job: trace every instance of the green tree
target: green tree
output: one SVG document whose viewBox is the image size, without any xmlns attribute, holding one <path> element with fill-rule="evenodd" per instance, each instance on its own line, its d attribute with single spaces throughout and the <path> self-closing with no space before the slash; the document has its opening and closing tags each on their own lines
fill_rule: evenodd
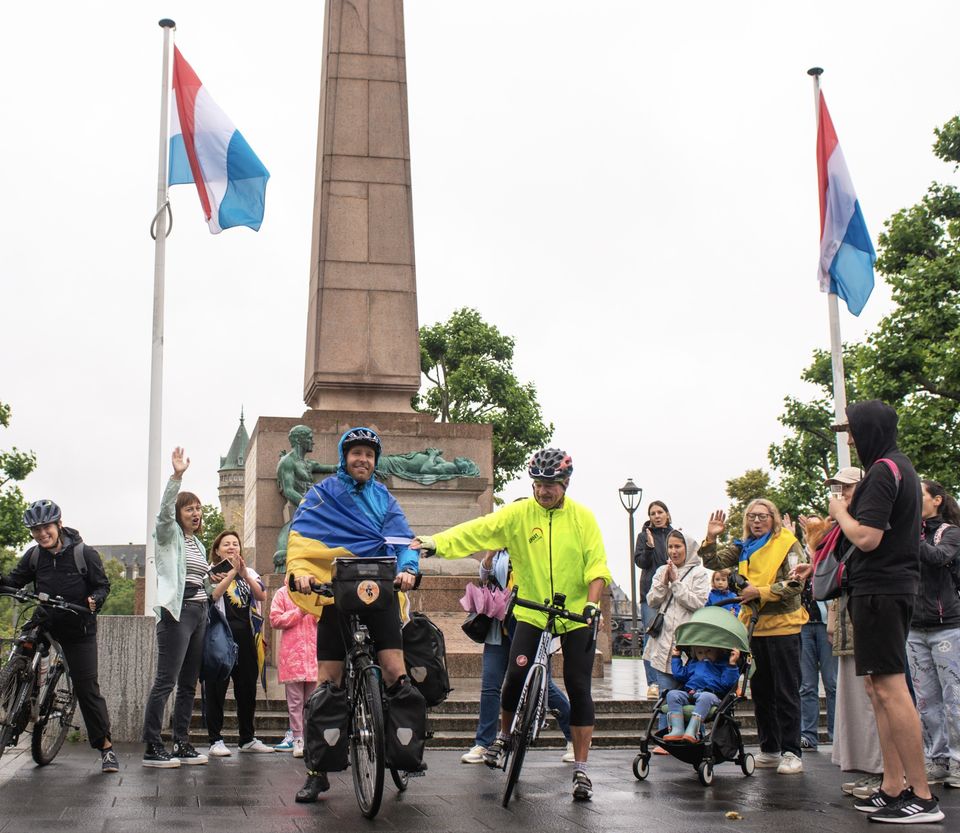
<svg viewBox="0 0 960 833">
<path fill-rule="evenodd" d="M 28 504 L 16 483 L 24 480 L 36 467 L 36 456 L 33 451 L 23 452 L 14 447 L 9 451 L 0 451 L 0 546 L 16 546 L 27 542 L 30 537 L 28 530 L 23 526 L 22 515 Z M 11 407 L 0 401 L 0 427 L 9 427 L 11 415 Z"/>
<path fill-rule="evenodd" d="M 493 488 L 497 493 L 522 469 L 533 451 L 546 445 L 552 437 L 554 426 L 544 422 L 534 383 L 520 383 L 513 370 L 515 340 L 484 321 L 476 310 L 464 308 L 454 312 L 448 321 L 420 328 L 421 370 L 431 386 L 411 400 L 415 410 L 433 414 L 438 421 L 489 424 L 493 427 Z"/>
<path fill-rule="evenodd" d="M 103 561 L 104 570 L 111 586 L 110 592 L 101 610 L 99 615 L 133 615 L 134 611 L 135 591 L 135 581 L 125 577 L 125 566 L 117 559 L 110 558 Z"/>
<path fill-rule="evenodd" d="M 0 639 L 8 639 L 13 635 L 14 601 L 8 597 L 0 597 Z M 18 552 L 8 547 L 0 547 L 0 576 L 6 576 L 14 567 L 18 561 L 20 556 Z M 0 643 L 0 666 L 5 661 L 9 646 Z"/>
<path fill-rule="evenodd" d="M 225 528 L 224 519 L 219 509 L 212 504 L 202 505 L 202 533 L 200 537 L 203 544 L 208 554 L 215 539 Z"/>
</svg>

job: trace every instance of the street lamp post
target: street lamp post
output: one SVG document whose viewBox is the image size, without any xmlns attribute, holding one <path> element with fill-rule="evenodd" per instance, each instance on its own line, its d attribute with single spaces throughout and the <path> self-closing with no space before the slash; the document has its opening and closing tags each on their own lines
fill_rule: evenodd
<svg viewBox="0 0 960 833">
<path fill-rule="evenodd" d="M 635 538 L 634 521 L 634 514 L 639 505 L 642 498 L 642 489 L 635 484 L 631 477 L 618 491 L 622 505 L 629 514 L 629 550 L 631 581 L 632 627 L 631 651 L 635 658 L 638 654 L 639 635 L 637 617 L 637 603 L 636 596 L 637 592 L 636 567 L 634 556 Z"/>
</svg>

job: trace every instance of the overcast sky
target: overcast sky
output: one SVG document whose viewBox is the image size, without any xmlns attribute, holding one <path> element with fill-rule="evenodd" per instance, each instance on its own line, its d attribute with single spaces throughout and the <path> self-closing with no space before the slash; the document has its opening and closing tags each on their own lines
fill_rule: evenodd
<svg viewBox="0 0 960 833">
<path fill-rule="evenodd" d="M 813 95 L 807 68 L 824 66 L 823 88 L 872 238 L 892 213 L 920 199 L 931 181 L 958 178 L 931 154 L 932 131 L 960 109 L 960 4 L 953 2 L 658 3 L 406 0 L 406 37 L 419 316 L 428 325 L 467 305 L 517 339 L 516 372 L 536 384 L 545 413 L 577 466 L 570 494 L 598 513 L 616 579 L 628 577 L 627 518 L 616 493 L 627 477 L 670 505 L 676 523 L 700 537 L 710 509 L 726 505 L 724 482 L 751 467 L 764 466 L 785 395 L 809 395 L 798 377 L 815 347 L 828 347 L 826 301 L 815 282 L 819 235 Z M 218 456 L 227 453 L 243 405 L 251 431 L 258 416 L 300 416 L 324 3 L 66 2 L 9 4 L 0 67 L 5 80 L 4 186 L 0 212 L 0 399 L 13 405 L 12 430 L 0 431 L 0 446 L 35 449 L 40 465 L 22 487 L 27 498 L 52 497 L 92 544 L 144 541 L 153 253 L 148 227 L 155 208 L 162 36 L 158 18 L 177 20 L 177 45 L 271 172 L 263 228 L 209 235 L 192 185 L 173 188 L 174 229 L 167 246 L 164 468 L 172 445 L 183 444 L 194 462 L 186 481 L 207 502 L 216 502 Z M 844 339 L 857 341 L 890 309 L 889 290 L 880 284 L 859 320 L 841 311 Z M 506 489 L 507 498 L 528 491 L 520 481 Z"/>
</svg>

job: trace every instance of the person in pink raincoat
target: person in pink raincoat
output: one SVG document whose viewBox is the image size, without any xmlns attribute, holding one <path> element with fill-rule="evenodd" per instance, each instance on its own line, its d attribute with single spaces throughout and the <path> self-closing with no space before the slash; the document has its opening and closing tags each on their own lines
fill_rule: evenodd
<svg viewBox="0 0 960 833">
<path fill-rule="evenodd" d="M 303 757 L 303 710 L 307 700 L 316 687 L 318 671 L 316 641 L 317 618 L 305 612 L 291 600 L 287 587 L 283 584 L 274 596 L 270 613 L 270 625 L 281 632 L 278 656 L 278 681 L 284 684 L 289 718 L 289 728 L 282 742 L 275 747 L 278 751 L 292 751 L 294 757 Z"/>
</svg>

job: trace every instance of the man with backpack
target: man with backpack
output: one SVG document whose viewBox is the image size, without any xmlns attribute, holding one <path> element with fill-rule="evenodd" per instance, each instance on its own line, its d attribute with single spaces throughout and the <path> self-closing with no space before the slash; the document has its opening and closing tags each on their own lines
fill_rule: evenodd
<svg viewBox="0 0 960 833">
<path fill-rule="evenodd" d="M 855 549 L 848 561 L 850 597 L 848 607 L 854 631 L 854 656 L 857 676 L 869 677 L 868 691 L 873 702 L 884 768 L 882 785 L 871 797 L 856 800 L 856 809 L 870 814 L 870 821 L 890 823 L 929 823 L 945 818 L 927 783 L 919 717 L 909 692 L 905 676 L 907 634 L 918 589 L 921 506 L 921 484 L 911 462 L 897 447 L 897 414 L 893 408 L 877 399 L 851 405 L 846 409 L 847 423 L 834 428 L 848 433 L 866 472 L 849 505 L 839 496 L 831 496 L 829 512 Z"/>
<path fill-rule="evenodd" d="M 25 553 L 9 575 L 0 577 L 0 585 L 21 588 L 33 582 L 37 592 L 61 597 L 70 603 L 88 606 L 90 615 L 79 615 L 64 611 L 41 611 L 35 615 L 45 617 L 44 625 L 63 650 L 91 746 L 100 751 L 102 772 L 109 773 L 120 771 L 110 736 L 110 724 L 106 703 L 100 691 L 98 680 L 98 662 L 95 613 L 101 609 L 110 589 L 99 554 L 84 543 L 78 531 L 62 525 L 60 508 L 51 500 L 40 500 L 30 504 L 22 518 L 36 543 Z"/>
<path fill-rule="evenodd" d="M 337 606 L 311 592 L 311 582 L 329 583 L 334 558 L 392 556 L 396 558 L 394 586 L 402 592 L 414 588 L 420 555 L 408 546 L 414 535 L 398 503 L 374 475 L 382 450 L 380 437 L 368 427 L 355 427 L 343 433 L 339 445 L 339 463 L 336 473 L 308 490 L 292 521 L 287 550 L 287 575 L 297 589 L 290 597 L 305 611 L 319 617 L 317 632 L 318 686 L 307 705 L 308 716 L 329 697 L 330 704 L 345 703 L 339 696 L 349 629 L 349 617 L 338 613 Z M 421 730 L 413 735 L 425 735 L 426 705 L 422 694 L 412 685 L 405 668 L 399 604 L 395 594 L 385 610 L 361 614 L 375 646 L 386 689 L 388 719 L 407 713 Z M 319 728 L 308 719 L 305 725 L 305 759 L 308 775 L 305 785 L 294 797 L 298 803 L 316 802 L 320 793 L 330 789 L 326 769 L 314 759 L 315 749 L 323 744 L 316 736 Z M 416 772 L 415 765 L 395 768 Z"/>
</svg>

